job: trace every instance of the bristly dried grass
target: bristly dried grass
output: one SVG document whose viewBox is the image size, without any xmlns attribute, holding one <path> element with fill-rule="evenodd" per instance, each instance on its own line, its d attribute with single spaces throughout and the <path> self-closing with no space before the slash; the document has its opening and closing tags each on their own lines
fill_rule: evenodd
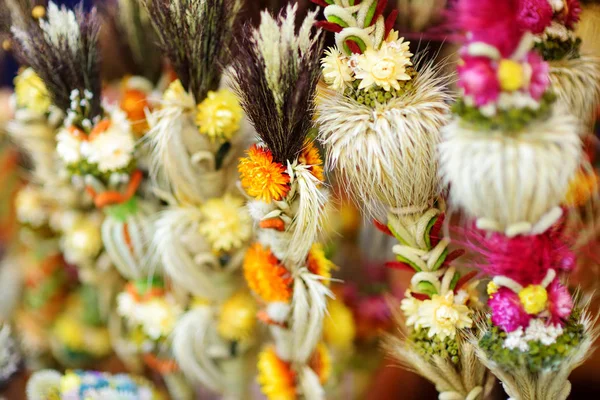
<svg viewBox="0 0 600 400">
<path fill-rule="evenodd" d="M 559 97 L 568 107 L 585 125 L 586 130 L 580 132 L 583 134 L 591 134 L 596 114 L 597 108 L 600 103 L 600 57 L 584 56 L 578 58 L 554 62 L 550 63 L 550 77 L 553 89 Z"/>
<path fill-rule="evenodd" d="M 507 394 L 514 400 L 538 400 L 542 399 L 567 400 L 571 390 L 571 384 L 568 380 L 570 373 L 584 362 L 593 353 L 592 348 L 598 336 L 599 332 L 597 325 L 598 315 L 593 316 L 588 308 L 589 304 L 583 307 L 580 322 L 584 327 L 584 339 L 574 353 L 560 363 L 557 371 L 547 370 L 534 374 L 530 373 L 526 367 L 514 369 L 505 369 L 487 357 L 484 350 L 478 346 L 479 340 L 487 333 L 487 324 L 479 323 L 478 335 L 472 335 L 467 339 L 476 347 L 478 359 L 501 381 Z"/>
<path fill-rule="evenodd" d="M 138 0 L 117 0 L 112 2 L 102 1 L 97 2 L 104 25 L 112 31 L 121 60 L 125 63 L 129 73 L 145 77 L 155 83 L 160 77 L 163 68 L 162 55 L 157 46 L 157 39 L 146 9 Z"/>
<path fill-rule="evenodd" d="M 323 40 L 321 32 L 312 33 L 316 12 L 310 12 L 300 27 L 297 34 L 295 21 L 297 5 L 290 6 L 276 19 L 267 12 L 261 13 L 261 23 L 257 30 L 248 25 L 238 44 L 238 53 L 234 59 L 232 76 L 235 89 L 244 110 L 261 139 L 272 152 L 275 160 L 286 165 L 287 161 L 293 162 L 301 150 L 310 129 L 313 125 L 313 103 L 316 87 L 320 73 L 319 61 Z"/>
<path fill-rule="evenodd" d="M 222 66 L 227 64 L 227 59 L 232 41 L 234 26 L 240 13 L 242 0 L 180 0 L 175 2 L 170 0 L 142 0 L 147 9 L 158 38 L 160 46 L 175 70 L 185 89 L 191 92 L 194 96 L 196 103 L 200 103 L 206 96 L 208 91 L 217 89 L 221 80 Z"/>
<path fill-rule="evenodd" d="M 444 139 L 440 146 L 440 173 L 444 184 L 450 187 L 450 202 L 462 208 L 469 216 L 492 221 L 498 230 L 506 232 L 521 224 L 535 225 L 542 217 L 562 203 L 570 182 L 580 165 L 581 157 L 580 123 L 557 102 L 551 115 L 547 120 L 531 122 L 522 132 L 512 133 L 497 131 L 477 131 L 470 129 L 458 118 L 442 130 Z"/>
<path fill-rule="evenodd" d="M 459 363 L 455 364 L 450 361 L 439 356 L 435 356 L 428 360 L 421 356 L 408 339 L 392 335 L 387 335 L 384 340 L 383 345 L 384 350 L 399 363 L 402 367 L 418 374 L 433 383 L 440 394 L 439 399 L 456 400 L 469 400 L 484 399 L 490 393 L 495 381 L 493 377 L 481 363 L 477 357 L 475 348 L 459 334 L 458 338 Z"/>
<path fill-rule="evenodd" d="M 76 7 L 74 13 L 64 7 L 60 9 L 51 2 L 48 8 L 48 19 L 39 22 L 29 21 L 22 27 L 15 25 L 12 30 L 15 38 L 15 53 L 21 62 L 29 66 L 43 79 L 55 105 L 66 113 L 71 104 L 70 95 L 75 88 L 81 93 L 88 91 L 95 95 L 90 99 L 89 118 L 91 119 L 102 114 L 101 100 L 100 55 L 98 43 L 100 24 L 95 7 L 90 13 L 84 13 L 82 4 Z"/>
<path fill-rule="evenodd" d="M 418 74 L 414 81 L 413 89 L 385 104 L 377 105 L 374 109 L 342 95 L 331 92 L 323 93 L 319 100 L 317 122 L 320 128 L 320 139 L 326 151 L 327 168 L 335 172 L 354 200 L 365 207 L 367 213 L 376 216 L 383 213 L 390 207 L 429 206 L 438 189 L 436 148 L 440 140 L 440 129 L 449 121 L 449 104 L 452 97 L 446 92 L 450 77 L 442 75 L 439 66 L 435 66 L 430 62 L 420 66 L 416 60 Z"/>
<path fill-rule="evenodd" d="M 155 263 L 162 263 L 166 275 L 186 291 L 194 295 L 217 300 L 226 299 L 235 289 L 240 280 L 231 274 L 241 266 L 245 249 L 241 249 L 232 255 L 227 265 L 222 267 L 218 257 L 212 252 L 211 248 L 199 231 L 199 224 L 203 217 L 197 207 L 172 206 L 167 209 L 155 215 L 153 245 L 154 253 L 152 254 Z"/>
<path fill-rule="evenodd" d="M 210 328 L 214 323 L 211 315 L 212 313 L 209 307 L 201 307 L 190 311 L 183 315 L 177 324 L 172 336 L 172 347 L 175 358 L 181 369 L 192 382 L 200 382 L 211 390 L 221 393 L 226 392 L 225 378 L 215 362 L 215 361 L 208 356 Z"/>
</svg>

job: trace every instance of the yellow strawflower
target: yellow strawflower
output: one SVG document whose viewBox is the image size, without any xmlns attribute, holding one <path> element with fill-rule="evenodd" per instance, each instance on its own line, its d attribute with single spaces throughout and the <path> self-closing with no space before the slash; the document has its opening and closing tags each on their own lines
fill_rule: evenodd
<svg viewBox="0 0 600 400">
<path fill-rule="evenodd" d="M 529 314 L 537 314 L 545 310 L 547 305 L 548 297 L 547 291 L 543 286 L 537 285 L 530 285 L 525 288 L 518 293 L 519 297 L 525 311 Z"/>
<path fill-rule="evenodd" d="M 240 127 L 240 123 L 243 117 L 243 111 L 235 95 L 229 90 L 223 89 L 216 92 L 210 91 L 205 99 L 197 106 L 196 123 L 201 133 L 208 136 L 213 140 L 220 140 L 225 141 L 230 140 Z"/>
<path fill-rule="evenodd" d="M 17 107 L 28 109 L 39 114 L 43 114 L 47 113 L 51 104 L 51 100 L 46 87 L 43 81 L 31 68 L 27 68 L 18 74 L 14 81 L 15 87 L 15 95 Z"/>
</svg>

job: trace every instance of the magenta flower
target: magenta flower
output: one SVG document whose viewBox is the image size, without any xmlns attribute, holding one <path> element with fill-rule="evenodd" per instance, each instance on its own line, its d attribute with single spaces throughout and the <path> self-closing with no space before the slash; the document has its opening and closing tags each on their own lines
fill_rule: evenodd
<svg viewBox="0 0 600 400">
<path fill-rule="evenodd" d="M 558 279 L 555 279 L 548 288 L 548 302 L 551 315 L 551 322 L 555 324 L 558 323 L 562 324 L 565 319 L 569 317 L 573 308 L 573 300 L 567 288 L 560 283 Z"/>
<path fill-rule="evenodd" d="M 522 28 L 518 22 L 518 13 L 520 0 L 458 0 L 456 9 L 457 13 L 457 20 L 460 30 L 469 33 L 470 38 L 469 42 L 483 42 L 493 46 L 499 50 L 503 57 L 510 57 L 519 44 L 523 33 Z"/>
<path fill-rule="evenodd" d="M 526 328 L 528 325 L 531 318 L 529 314 L 526 313 L 522 306 L 518 295 L 511 290 L 506 288 L 501 288 L 488 299 L 488 304 L 492 311 L 492 323 L 507 332 L 511 332 L 521 327 Z"/>
<path fill-rule="evenodd" d="M 530 52 L 527 57 L 527 61 L 530 65 L 532 74 L 529 89 L 530 94 L 535 100 L 539 100 L 547 90 L 550 84 L 549 71 L 550 73 L 548 64 L 544 61 L 540 55 L 534 52 Z"/>
<path fill-rule="evenodd" d="M 553 10 L 548 0 L 521 0 L 518 16 L 518 20 L 523 30 L 531 32 L 535 34 L 541 34 L 545 29 L 545 28 L 551 24 L 553 16 Z"/>
<path fill-rule="evenodd" d="M 582 11 L 580 1 L 578 0 L 567 0 L 565 7 L 563 11 L 559 16 L 559 18 L 564 25 L 569 29 L 574 29 L 576 24 L 580 19 L 580 15 Z"/>
<path fill-rule="evenodd" d="M 459 80 L 458 84 L 464 91 L 465 95 L 472 96 L 477 107 L 482 106 L 497 100 L 500 92 L 500 88 L 495 68 L 490 59 L 482 57 L 465 57 L 463 65 L 458 67 Z"/>
</svg>

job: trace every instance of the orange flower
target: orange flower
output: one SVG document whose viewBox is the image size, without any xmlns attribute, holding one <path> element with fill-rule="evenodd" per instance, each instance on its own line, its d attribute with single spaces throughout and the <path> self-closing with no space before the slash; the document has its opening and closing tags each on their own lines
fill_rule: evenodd
<svg viewBox="0 0 600 400">
<path fill-rule="evenodd" d="M 282 360 L 277 356 L 274 347 L 268 347 L 259 354 L 257 366 L 258 370 L 258 375 L 257 380 L 261 387 L 262 392 L 264 393 L 268 400 L 296 400 L 296 395 L 295 380 L 296 376 L 289 363 Z"/>
<path fill-rule="evenodd" d="M 273 255 L 269 249 L 263 248 L 261 244 L 257 243 L 250 247 L 246 254 L 243 265 L 245 277 L 249 287 L 266 302 L 287 302 L 291 299 L 292 291 L 291 285 L 292 280 L 287 269 L 280 264 L 278 259 Z"/>
<path fill-rule="evenodd" d="M 311 167 L 311 172 L 318 180 L 322 182 L 324 181 L 323 166 L 322 167 L 323 162 L 320 155 L 318 148 L 314 145 L 314 141 L 307 140 L 303 149 L 300 154 L 299 158 L 299 162 L 303 164 Z"/>
<path fill-rule="evenodd" d="M 319 377 L 321 384 L 325 384 L 330 377 L 331 373 L 331 359 L 328 348 L 322 343 L 319 343 L 316 348 L 309 362 L 309 365 L 317 375 Z"/>
<path fill-rule="evenodd" d="M 136 89 L 126 89 L 121 100 L 120 107 L 127 115 L 127 117 L 131 122 L 133 131 L 138 135 L 143 134 L 148 128 L 145 111 L 150 106 L 147 98 L 147 94 L 140 90 Z"/>
<path fill-rule="evenodd" d="M 310 272 L 316 275 L 318 275 L 324 278 L 323 282 L 325 285 L 329 285 L 331 276 L 331 271 L 335 266 L 326 256 L 322 245 L 315 243 L 311 248 L 308 255 L 307 260 L 307 267 Z"/>
<path fill-rule="evenodd" d="M 586 204 L 592 197 L 597 195 L 599 184 L 599 178 L 595 171 L 587 171 L 581 168 L 571 181 L 569 185 L 568 191 L 565 197 L 564 204 L 571 207 L 580 207 Z"/>
<path fill-rule="evenodd" d="M 238 169 L 243 187 L 249 195 L 259 200 L 269 203 L 273 200 L 280 200 L 284 198 L 290 189 L 289 183 L 290 179 L 286 172 L 286 168 L 280 163 L 273 161 L 273 157 L 270 150 L 253 145 L 247 152 L 247 157 L 240 159 Z"/>
</svg>

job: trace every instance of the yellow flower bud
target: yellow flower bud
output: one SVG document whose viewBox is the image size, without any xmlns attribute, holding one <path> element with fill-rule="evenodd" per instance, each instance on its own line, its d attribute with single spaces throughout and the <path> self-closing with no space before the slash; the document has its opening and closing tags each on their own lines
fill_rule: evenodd
<svg viewBox="0 0 600 400">
<path fill-rule="evenodd" d="M 491 296 L 492 295 L 498 292 L 498 288 L 497 284 L 493 281 L 490 281 L 487 286 L 487 294 Z"/>
<path fill-rule="evenodd" d="M 255 301 L 249 293 L 245 292 L 238 292 L 229 298 L 221 307 L 217 329 L 220 335 L 227 340 L 238 341 L 248 339 L 252 337 L 256 326 L 256 317 L 257 309 Z"/>
<path fill-rule="evenodd" d="M 547 303 L 548 299 L 548 295 L 546 290 L 543 286 L 537 285 L 530 285 L 525 288 L 518 293 L 519 297 L 525 311 L 529 314 L 537 314 L 545 310 Z"/>
<path fill-rule="evenodd" d="M 36 5 L 32 10 L 31 14 L 34 19 L 40 19 L 45 17 L 46 15 L 46 11 L 45 7 L 41 5 Z"/>
<path fill-rule="evenodd" d="M 504 59 L 499 63 L 498 73 L 498 77 L 502 90 L 507 91 L 515 91 L 521 89 L 525 84 L 525 72 L 523 66 L 519 63 L 512 60 Z"/>
<path fill-rule="evenodd" d="M 323 326 L 324 340 L 334 348 L 346 350 L 352 347 L 356 334 L 356 328 L 354 318 L 351 310 L 340 300 L 329 300 L 328 307 L 329 316 L 324 321 Z"/>
</svg>

